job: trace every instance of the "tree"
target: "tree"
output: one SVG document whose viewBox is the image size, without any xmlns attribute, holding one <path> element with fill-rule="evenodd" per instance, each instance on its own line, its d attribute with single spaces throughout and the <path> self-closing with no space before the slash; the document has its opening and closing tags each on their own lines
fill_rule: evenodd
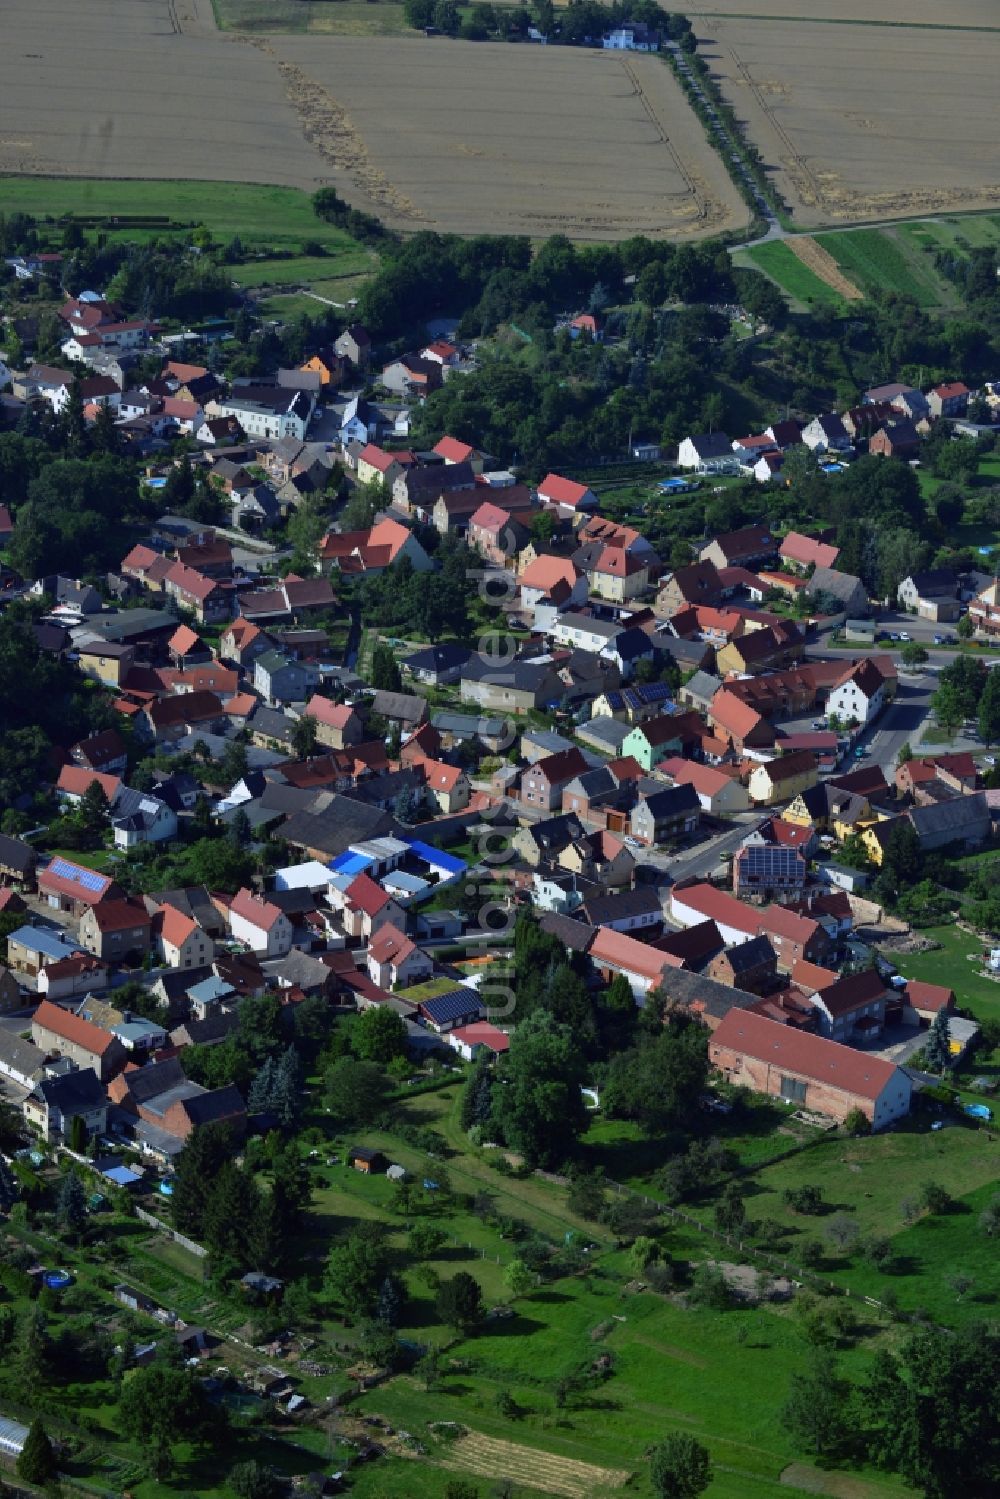
<svg viewBox="0 0 1000 1499">
<path fill-rule="evenodd" d="M 57 1478 L 57 1467 L 54 1450 L 41 1420 L 36 1417 L 32 1422 L 22 1450 L 16 1461 L 16 1471 L 18 1476 L 27 1482 L 40 1488 L 45 1488 Z"/>
<path fill-rule="evenodd" d="M 846 1212 L 837 1212 L 829 1219 L 825 1227 L 825 1235 L 833 1247 L 842 1253 L 848 1253 L 858 1239 L 860 1232 L 856 1223 Z"/>
<path fill-rule="evenodd" d="M 376 1305 L 379 1289 L 388 1272 L 388 1258 L 383 1235 L 377 1225 L 369 1224 L 366 1228 L 353 1230 L 344 1241 L 335 1246 L 330 1255 L 326 1273 L 326 1285 L 328 1290 L 351 1316 L 369 1315 Z"/>
<path fill-rule="evenodd" d="M 228 1481 L 230 1487 L 238 1499 L 277 1499 L 285 1493 L 285 1485 L 274 1468 L 254 1460 L 250 1460 L 235 1465 L 229 1472 Z"/>
<path fill-rule="evenodd" d="M 956 688 L 950 684 L 942 682 L 932 696 L 931 703 L 938 723 L 948 739 L 952 740 L 963 722 L 964 714 L 960 696 Z"/>
<path fill-rule="evenodd" d="M 878 1354 L 860 1397 L 869 1457 L 879 1465 L 898 1472 L 931 1499 L 946 1499 L 955 1494 L 984 1495 L 997 1492 L 1000 1480 L 1000 1340 L 994 1330 L 975 1324 L 955 1330 L 925 1327 L 912 1335 L 897 1357 L 883 1351 Z"/>
<path fill-rule="evenodd" d="M 715 1208 L 715 1223 L 721 1232 L 730 1236 L 738 1236 L 746 1221 L 746 1212 L 743 1194 L 739 1184 L 735 1181 L 727 1183 Z"/>
<path fill-rule="evenodd" d="M 611 1116 L 635 1119 L 650 1134 L 663 1133 L 687 1117 L 704 1088 L 708 1070 L 707 1033 L 701 1025 L 681 1016 L 672 1016 L 655 1033 L 643 1039 L 638 1046 L 611 1059 L 603 1101 L 605 1112 Z"/>
<path fill-rule="evenodd" d="M 523 1260 L 513 1259 L 504 1270 L 504 1282 L 512 1297 L 521 1297 L 535 1288 L 537 1282 L 536 1275 L 531 1272 Z"/>
<path fill-rule="evenodd" d="M 794 1440 L 805 1449 L 818 1455 L 834 1454 L 842 1445 L 847 1433 L 847 1404 L 850 1392 L 848 1384 L 839 1376 L 834 1356 L 827 1348 L 816 1348 L 805 1372 L 793 1380 L 782 1414 L 783 1419 Z"/>
<path fill-rule="evenodd" d="M 407 1043 L 407 1034 L 405 1024 L 401 1016 L 387 1007 L 379 1005 L 365 1010 L 358 1019 L 352 1032 L 352 1043 L 360 1059 L 386 1067 L 394 1058 L 405 1054 Z"/>
<path fill-rule="evenodd" d="M 459 1271 L 453 1278 L 441 1282 L 436 1299 L 437 1314 L 443 1322 L 459 1330 L 467 1331 L 481 1319 L 483 1312 L 482 1292 L 478 1283 L 468 1272 Z"/>
<path fill-rule="evenodd" d="M 52 1366 L 52 1346 L 43 1312 L 36 1304 L 28 1310 L 21 1324 L 13 1361 L 18 1387 L 29 1401 L 37 1399 L 40 1392 L 51 1376 Z"/>
<path fill-rule="evenodd" d="M 164 1359 L 133 1371 L 123 1386 L 119 1402 L 119 1418 L 122 1429 L 145 1449 L 153 1475 L 158 1478 L 166 1476 L 172 1469 L 172 1446 L 179 1441 L 199 1443 L 219 1434 L 220 1414 L 218 1408 L 211 1406 L 202 1385 L 188 1369 L 175 1367 Z"/>
<path fill-rule="evenodd" d="M 371 677 L 371 685 L 377 690 L 400 691 L 402 686 L 401 674 L 391 647 L 380 641 L 375 646 L 372 654 Z"/>
<path fill-rule="evenodd" d="M 313 755 L 317 746 L 318 730 L 315 718 L 309 714 L 305 714 L 294 722 L 291 733 L 292 747 L 298 759 L 307 759 Z"/>
<path fill-rule="evenodd" d="M 70 1122 L 69 1138 L 68 1142 L 70 1150 L 79 1155 L 83 1153 L 86 1148 L 87 1140 L 87 1129 L 83 1115 L 75 1114 Z"/>
<path fill-rule="evenodd" d="M 923 645 L 916 641 L 907 641 L 901 648 L 900 654 L 904 665 L 911 667 L 925 663 L 929 658 L 929 653 Z"/>
<path fill-rule="evenodd" d="M 173 1185 L 172 1206 L 174 1223 L 180 1231 L 199 1240 L 203 1232 L 206 1214 L 217 1176 L 234 1153 L 235 1141 L 231 1128 L 225 1124 L 214 1123 L 194 1128 L 178 1157 Z"/>
<path fill-rule="evenodd" d="M 945 1188 L 939 1183 L 932 1181 L 927 1181 L 922 1184 L 920 1191 L 920 1206 L 929 1213 L 936 1215 L 944 1215 L 951 1211 L 954 1206 L 953 1199 Z"/>
<path fill-rule="evenodd" d="M 379 1067 L 372 1063 L 344 1057 L 333 1064 L 326 1074 L 325 1097 L 327 1107 L 340 1124 L 362 1126 L 371 1123 L 383 1110 L 391 1085 Z"/>
<path fill-rule="evenodd" d="M 696 1499 L 709 1485 L 712 1479 L 712 1467 L 708 1450 L 693 1437 L 684 1432 L 671 1435 L 652 1449 L 650 1456 L 650 1476 L 654 1493 L 658 1499 Z"/>
<path fill-rule="evenodd" d="M 581 1089 L 586 1080 L 585 1064 L 568 1027 L 555 1022 L 549 1014 L 540 1010 L 528 1016 L 516 1029 L 503 1065 L 503 1085 L 495 1089 L 497 1119 L 506 1142 L 523 1155 L 528 1165 L 550 1167 L 561 1164 L 572 1152 L 580 1135 L 587 1129 L 588 1119 Z"/>
<path fill-rule="evenodd" d="M 959 620 L 957 627 L 957 632 L 959 636 L 964 642 L 972 639 L 975 633 L 975 624 L 970 614 L 966 613 Z"/>
<path fill-rule="evenodd" d="M 948 1014 L 942 1009 L 935 1014 L 923 1048 L 924 1064 L 928 1070 L 943 1076 L 951 1064 L 950 1037 Z"/>
<path fill-rule="evenodd" d="M 56 1205 L 56 1218 L 61 1228 L 75 1236 L 81 1231 L 86 1221 L 87 1201 L 85 1190 L 76 1170 L 69 1170 L 63 1178 L 60 1184 Z"/>
<path fill-rule="evenodd" d="M 446 1237 L 443 1231 L 434 1224 L 426 1223 L 418 1223 L 411 1229 L 408 1240 L 409 1252 L 419 1259 L 426 1259 L 433 1258 L 445 1242 Z"/>
<path fill-rule="evenodd" d="M 988 673 L 980 700 L 977 724 L 979 734 L 985 744 L 990 745 L 1000 740 L 1000 675 L 992 668 Z"/>
<path fill-rule="evenodd" d="M 871 1123 L 867 1115 L 858 1107 L 854 1107 L 846 1115 L 842 1126 L 845 1133 L 851 1136 L 862 1136 L 870 1133 Z"/>
</svg>

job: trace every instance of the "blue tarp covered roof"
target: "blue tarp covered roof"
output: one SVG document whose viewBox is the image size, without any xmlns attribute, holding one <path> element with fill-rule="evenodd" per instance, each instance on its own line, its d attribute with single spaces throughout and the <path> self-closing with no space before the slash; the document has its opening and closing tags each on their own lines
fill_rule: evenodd
<svg viewBox="0 0 1000 1499">
<path fill-rule="evenodd" d="M 327 867 L 336 873 L 351 875 L 359 874 L 367 870 L 375 861 L 374 857 L 347 850 L 335 859 L 328 862 Z"/>
</svg>

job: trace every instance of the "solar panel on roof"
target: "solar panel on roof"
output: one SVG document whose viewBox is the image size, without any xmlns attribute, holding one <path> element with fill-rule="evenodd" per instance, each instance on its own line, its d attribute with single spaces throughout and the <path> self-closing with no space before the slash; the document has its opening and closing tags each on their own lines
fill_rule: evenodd
<svg viewBox="0 0 1000 1499">
<path fill-rule="evenodd" d="M 803 862 L 796 850 L 774 845 L 751 845 L 742 851 L 740 861 L 748 876 L 762 878 L 785 877 L 795 874 Z"/>
<path fill-rule="evenodd" d="M 105 886 L 105 877 L 94 871 L 74 865 L 60 857 L 53 859 L 49 867 L 51 873 L 59 877 L 71 880 L 90 892 L 98 892 Z"/>
</svg>

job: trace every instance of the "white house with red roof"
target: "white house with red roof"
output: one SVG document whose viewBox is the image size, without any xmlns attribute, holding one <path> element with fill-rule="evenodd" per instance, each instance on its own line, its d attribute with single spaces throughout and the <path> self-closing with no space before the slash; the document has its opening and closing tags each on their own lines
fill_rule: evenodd
<svg viewBox="0 0 1000 1499">
<path fill-rule="evenodd" d="M 715 817 L 749 810 L 750 804 L 748 792 L 738 777 L 702 763 L 676 756 L 660 761 L 655 768 L 657 773 L 667 778 L 674 785 L 692 785 L 697 795 L 702 809 Z"/>
<path fill-rule="evenodd" d="M 215 956 L 215 945 L 213 940 L 193 918 L 173 905 L 165 904 L 158 908 L 154 915 L 153 926 L 153 940 L 158 955 L 167 966 L 176 969 L 198 968 L 209 964 Z"/>
<path fill-rule="evenodd" d="M 462 811 L 468 806 L 471 796 L 471 783 L 464 769 L 437 760 L 423 759 L 420 763 L 423 771 L 428 795 L 433 798 L 441 814 L 450 814 Z"/>
<path fill-rule="evenodd" d="M 467 1025 L 458 1027 L 448 1032 L 446 1038 L 448 1043 L 465 1061 L 470 1062 L 484 1052 L 494 1057 L 501 1055 L 509 1050 L 510 1039 L 507 1034 L 487 1021 L 476 1021 Z"/>
<path fill-rule="evenodd" d="M 433 562 L 412 532 L 398 521 L 386 517 L 369 529 L 344 533 L 330 532 L 319 543 L 318 552 L 321 563 L 326 571 L 335 569 L 346 574 L 360 574 L 383 571 L 404 557 L 408 557 L 415 571 L 432 570 Z"/>
<path fill-rule="evenodd" d="M 429 361 L 437 363 L 443 367 L 450 368 L 457 366 L 460 361 L 460 351 L 455 345 L 445 339 L 441 338 L 436 340 L 419 350 L 420 357 Z"/>
<path fill-rule="evenodd" d="M 573 513 L 596 509 L 598 505 L 598 498 L 589 487 L 550 472 L 538 486 L 537 496 L 540 503 Z"/>
<path fill-rule="evenodd" d="M 474 461 L 478 456 L 475 449 L 470 445 L 445 434 L 435 445 L 432 452 L 443 460 L 446 466 L 467 462 L 474 465 Z"/>
<path fill-rule="evenodd" d="M 366 961 L 368 973 L 373 982 L 384 989 L 401 988 L 424 981 L 433 974 L 433 961 L 399 928 L 391 923 L 381 927 L 372 938 L 369 944 Z"/>
<path fill-rule="evenodd" d="M 270 958 L 283 956 L 291 949 L 293 930 L 291 921 L 279 907 L 244 887 L 233 897 L 228 909 L 228 921 L 231 935 L 254 951 Z"/>
<path fill-rule="evenodd" d="M 561 610 L 585 602 L 588 591 L 587 576 L 568 558 L 544 554 L 535 558 L 524 568 L 519 577 L 521 606 L 526 610 L 534 609 L 539 604 L 550 603 Z"/>
<path fill-rule="evenodd" d="M 612 602 L 622 603 L 646 593 L 650 586 L 650 559 L 622 546 L 606 545 L 602 550 L 590 569 L 590 588 L 593 593 Z"/>
<path fill-rule="evenodd" d="M 854 721 L 863 725 L 872 722 L 886 704 L 886 681 L 879 669 L 870 659 L 864 658 L 846 669 L 830 692 L 827 703 L 827 713 L 846 722 Z"/>
</svg>

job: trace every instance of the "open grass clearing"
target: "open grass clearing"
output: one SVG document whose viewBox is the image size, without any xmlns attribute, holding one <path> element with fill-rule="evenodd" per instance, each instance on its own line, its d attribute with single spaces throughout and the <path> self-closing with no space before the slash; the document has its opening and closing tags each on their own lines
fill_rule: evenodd
<svg viewBox="0 0 1000 1499">
<path fill-rule="evenodd" d="M 841 268 L 869 293 L 891 290 L 911 296 L 922 308 L 941 306 L 945 296 L 945 288 L 930 266 L 921 261 L 910 247 L 896 238 L 893 230 L 858 229 L 850 232 L 824 234 L 815 241 L 830 254 Z"/>
<path fill-rule="evenodd" d="M 916 953 L 893 953 L 890 958 L 904 976 L 946 986 L 954 990 L 957 1004 L 980 1020 L 1000 1018 L 1000 982 L 993 980 L 982 971 L 981 958 L 983 947 L 974 935 L 953 924 L 923 929 L 922 935 L 939 943 L 938 949 Z"/>
<path fill-rule="evenodd" d="M 845 299 L 799 259 L 785 242 L 776 240 L 757 245 L 745 251 L 739 252 L 735 258 L 737 264 L 747 262 L 753 267 L 762 271 L 799 305 L 805 307 L 815 305 L 842 310 L 846 305 Z"/>
</svg>

